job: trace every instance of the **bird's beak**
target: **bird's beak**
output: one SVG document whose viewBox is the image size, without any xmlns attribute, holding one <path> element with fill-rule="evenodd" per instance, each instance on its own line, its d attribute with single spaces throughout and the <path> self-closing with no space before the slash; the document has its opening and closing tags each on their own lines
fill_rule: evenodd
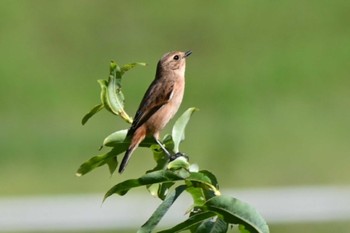
<svg viewBox="0 0 350 233">
<path fill-rule="evenodd" d="M 186 51 L 185 54 L 184 58 L 185 57 L 187 57 L 192 54 L 192 51 L 188 50 L 190 51 Z"/>
</svg>

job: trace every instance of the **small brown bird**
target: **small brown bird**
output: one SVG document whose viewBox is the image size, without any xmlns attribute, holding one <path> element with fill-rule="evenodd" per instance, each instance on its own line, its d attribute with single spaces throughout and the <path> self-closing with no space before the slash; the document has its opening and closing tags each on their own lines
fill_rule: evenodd
<svg viewBox="0 0 350 233">
<path fill-rule="evenodd" d="M 119 173 L 123 172 L 132 154 L 139 144 L 144 140 L 146 136 L 153 136 L 156 141 L 168 156 L 170 157 L 170 153 L 165 148 L 159 140 L 159 133 L 176 113 L 182 101 L 184 92 L 185 82 L 185 74 L 186 58 L 193 52 L 189 51 L 185 52 L 175 51 L 164 54 L 158 63 L 155 78 L 149 87 L 144 96 L 136 113 L 136 115 L 126 137 L 132 141 L 124 156 L 119 168 Z"/>
</svg>

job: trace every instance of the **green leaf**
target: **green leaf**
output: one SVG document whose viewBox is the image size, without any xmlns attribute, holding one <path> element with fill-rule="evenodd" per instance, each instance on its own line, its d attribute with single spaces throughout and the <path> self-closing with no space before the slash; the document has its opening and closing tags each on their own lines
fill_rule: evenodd
<svg viewBox="0 0 350 233">
<path fill-rule="evenodd" d="M 207 210 L 215 212 L 222 216 L 227 223 L 238 224 L 244 225 L 245 228 L 251 233 L 269 233 L 269 229 L 267 224 L 260 214 L 252 207 L 246 203 L 232 197 L 226 196 L 220 195 L 222 196 L 217 196 L 212 198 L 206 202 L 204 206 Z"/>
<path fill-rule="evenodd" d="M 147 185 L 147 189 L 152 196 L 154 197 L 158 197 L 158 193 L 160 184 L 154 184 L 150 185 Z"/>
<path fill-rule="evenodd" d="M 219 192 L 215 187 L 213 182 L 213 178 L 210 176 L 208 176 L 209 172 L 205 171 L 201 171 L 199 172 L 191 172 L 191 174 L 186 180 L 188 187 L 186 191 L 190 194 L 191 194 L 194 204 L 194 206 L 200 206 L 204 205 L 206 201 L 214 196 L 219 194 Z M 217 180 L 214 180 L 215 183 L 216 181 Z"/>
<path fill-rule="evenodd" d="M 201 186 L 204 190 L 208 190 L 208 189 L 214 193 L 216 195 L 220 195 L 220 193 L 218 189 L 213 185 L 211 179 L 205 173 L 197 172 L 191 172 L 190 177 L 187 178 L 186 181 L 190 181 L 193 183 L 197 183 L 201 184 Z"/>
<path fill-rule="evenodd" d="M 140 233 L 149 233 L 153 231 L 160 221 L 165 214 L 176 200 L 186 188 L 186 186 L 184 185 L 180 185 L 182 186 L 179 186 L 172 192 L 168 195 L 166 197 L 162 203 L 160 204 L 156 210 L 148 220 L 142 226 L 137 232 Z"/>
<path fill-rule="evenodd" d="M 176 182 L 166 182 L 162 183 L 149 185 L 147 185 L 147 189 L 152 196 L 160 198 L 162 200 L 164 200 L 170 189 L 175 183 Z"/>
<path fill-rule="evenodd" d="M 147 65 L 146 63 L 142 63 L 138 62 L 139 63 L 133 63 L 127 64 L 121 67 L 121 71 L 120 69 L 121 74 L 123 74 L 133 68 L 138 65 L 142 66 L 146 66 Z"/>
<path fill-rule="evenodd" d="M 101 102 L 106 110 L 108 110 L 108 111 L 113 113 L 112 109 L 110 107 L 109 99 L 107 97 L 107 87 L 108 83 L 107 80 L 103 80 L 101 79 L 96 81 L 99 83 L 101 90 L 100 96 Z"/>
<path fill-rule="evenodd" d="M 146 173 L 155 172 L 153 171 L 163 170 L 165 169 L 168 162 L 168 158 L 166 154 L 165 154 L 163 150 L 161 150 L 158 144 L 152 144 L 150 147 L 153 153 L 153 157 L 156 163 L 156 166 L 152 169 L 147 171 Z"/>
<path fill-rule="evenodd" d="M 181 156 L 182 157 L 179 157 L 172 161 L 168 163 L 167 168 L 172 170 L 173 169 L 177 170 L 175 169 L 186 168 L 184 169 L 189 170 L 190 165 L 186 158 Z"/>
<path fill-rule="evenodd" d="M 103 146 L 114 147 L 118 147 L 125 144 L 129 145 L 130 143 L 129 139 L 126 138 L 127 132 L 129 130 L 125 129 L 123 130 L 121 130 L 114 132 L 106 137 L 103 142 Z M 153 137 L 146 137 L 139 145 L 139 147 L 150 147 L 153 145 L 158 145 L 154 139 Z"/>
<path fill-rule="evenodd" d="M 204 205 L 207 200 L 206 199 L 202 188 L 190 186 L 186 190 L 192 197 L 193 201 L 193 205 L 196 206 L 200 206 Z"/>
<path fill-rule="evenodd" d="M 115 156 L 113 156 L 108 158 L 107 157 L 106 162 L 107 163 L 111 176 L 114 173 L 118 165 L 118 162 Z"/>
<path fill-rule="evenodd" d="M 191 231 L 191 232 L 200 233 L 226 233 L 228 229 L 228 224 L 223 220 L 217 217 L 215 218 L 207 219 L 200 223 L 198 227 L 197 227 L 195 231 Z"/>
<path fill-rule="evenodd" d="M 164 170 L 166 167 L 168 163 L 168 157 L 160 147 L 158 144 L 152 144 L 150 147 L 153 153 L 153 156 L 156 163 L 156 166 L 152 169 L 147 171 L 146 173 L 148 173 L 160 170 Z M 172 186 L 176 183 L 173 182 L 167 182 L 165 183 L 155 184 L 147 186 L 148 191 L 154 196 L 159 198 L 163 200 L 167 194 L 171 186 Z M 163 138 L 163 142 L 167 148 L 167 143 Z M 153 139 L 153 143 L 157 143 L 154 141 Z M 168 140 L 169 138 L 165 139 Z M 171 135 L 170 138 L 171 140 Z"/>
<path fill-rule="evenodd" d="M 108 146 L 111 147 L 116 146 L 122 143 L 125 143 L 125 140 L 128 130 L 126 129 L 122 130 L 120 130 L 113 133 L 108 136 L 104 139 L 103 144 L 104 146 Z"/>
<path fill-rule="evenodd" d="M 173 151 L 174 149 L 174 142 L 171 135 L 170 134 L 166 134 L 163 138 L 162 142 L 168 150 Z"/>
<path fill-rule="evenodd" d="M 119 66 L 115 61 L 111 60 L 110 65 L 110 74 L 116 71 L 120 71 L 120 67 Z"/>
<path fill-rule="evenodd" d="M 111 70 L 108 82 L 107 89 L 106 98 L 107 96 L 107 103 L 109 106 L 109 108 L 114 114 L 119 115 L 125 120 L 129 123 L 132 123 L 132 120 L 124 110 L 124 96 L 121 90 L 121 73 L 116 69 L 118 68 L 113 68 L 114 66 L 113 61 L 111 64 Z"/>
<path fill-rule="evenodd" d="M 166 170 L 158 170 L 160 171 L 156 171 L 148 173 L 137 179 L 130 179 L 120 183 L 114 186 L 108 191 L 107 192 L 104 197 L 104 200 L 110 196 L 114 194 L 125 195 L 130 189 L 142 186 L 156 184 L 158 183 L 171 182 L 182 180 L 184 179 L 173 172 Z"/>
<path fill-rule="evenodd" d="M 110 153 L 107 153 L 99 155 L 93 157 L 87 161 L 82 164 L 79 168 L 76 173 L 77 176 L 81 176 L 84 175 L 92 170 L 105 164 L 106 163 L 108 158 L 112 156 Z"/>
<path fill-rule="evenodd" d="M 238 228 L 241 233 L 249 233 L 251 232 L 247 230 L 244 225 L 239 225 Z"/>
<path fill-rule="evenodd" d="M 104 108 L 103 104 L 98 104 L 100 105 L 97 105 L 90 110 L 83 118 L 82 121 L 82 125 L 83 125 L 95 114 Z"/>
<path fill-rule="evenodd" d="M 156 166 L 151 170 L 147 172 L 149 172 L 153 171 L 160 170 L 164 169 L 167 165 L 169 161 L 168 157 L 165 153 L 155 141 L 153 137 L 152 138 L 152 142 L 151 140 L 152 145 L 150 145 L 150 149 L 151 148 L 153 153 L 153 157 L 156 163 Z M 173 143 L 171 135 L 167 134 L 168 135 L 165 135 L 162 142 L 165 147 L 170 153 L 173 152 Z"/>
<path fill-rule="evenodd" d="M 111 157 L 114 157 L 127 150 L 128 146 L 127 142 L 126 144 L 122 144 L 118 147 L 113 148 L 110 152 L 92 157 L 92 158 L 82 164 L 79 168 L 76 174 L 77 176 L 81 176 L 84 175 L 98 167 L 102 166 L 102 165 L 106 164 Z"/>
<path fill-rule="evenodd" d="M 209 219 L 217 215 L 216 214 L 216 213 L 208 211 L 203 211 L 203 212 L 196 214 L 188 218 L 188 219 L 169 229 L 158 232 L 159 233 L 174 233 L 179 232 L 190 229 L 191 228 L 199 224 L 203 221 L 207 219 Z"/>
<path fill-rule="evenodd" d="M 172 132 L 172 136 L 174 143 L 174 151 L 175 153 L 179 152 L 179 146 L 180 142 L 184 140 L 185 137 L 184 130 L 185 132 L 185 128 L 193 112 L 199 110 L 196 108 L 189 108 L 178 118 L 173 127 Z"/>
<path fill-rule="evenodd" d="M 124 107 L 124 102 L 125 98 L 121 90 L 121 80 L 123 74 L 137 65 L 143 66 L 147 64 L 143 63 L 133 63 L 124 65 L 120 68 L 118 64 L 111 60 L 110 67 L 110 71 L 109 75 L 108 80 L 98 80 L 101 89 L 100 98 L 102 103 L 96 106 L 88 113 L 83 117 L 82 122 L 83 125 L 96 113 L 104 108 L 113 114 L 121 116 L 123 119 L 129 123 L 132 123 L 132 118 L 125 112 Z"/>
<path fill-rule="evenodd" d="M 204 175 L 208 178 L 209 178 L 211 184 L 217 189 L 219 189 L 219 185 L 217 179 L 214 174 L 207 170 L 202 170 L 198 172 Z"/>
<path fill-rule="evenodd" d="M 167 182 L 159 184 L 159 186 L 157 194 L 158 198 L 162 199 L 160 200 L 164 200 L 164 199 L 168 193 L 170 189 L 175 183 L 176 182 Z"/>
</svg>

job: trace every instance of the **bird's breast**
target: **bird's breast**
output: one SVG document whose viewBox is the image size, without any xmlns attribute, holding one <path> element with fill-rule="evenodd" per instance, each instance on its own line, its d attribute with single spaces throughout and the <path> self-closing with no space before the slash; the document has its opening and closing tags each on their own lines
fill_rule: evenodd
<svg viewBox="0 0 350 233">
<path fill-rule="evenodd" d="M 182 80 L 176 80 L 175 84 L 174 82 L 173 90 L 170 96 L 169 101 L 160 108 L 157 112 L 153 114 L 147 122 L 147 128 L 148 134 L 153 134 L 157 133 L 164 128 L 171 118 L 175 115 L 179 108 L 181 104 L 183 98 L 184 92 L 185 83 L 183 77 Z"/>
</svg>

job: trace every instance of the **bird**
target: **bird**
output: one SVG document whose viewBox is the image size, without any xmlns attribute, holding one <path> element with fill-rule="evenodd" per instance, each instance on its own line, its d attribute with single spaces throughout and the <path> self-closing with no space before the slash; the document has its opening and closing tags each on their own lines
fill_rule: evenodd
<svg viewBox="0 0 350 233">
<path fill-rule="evenodd" d="M 183 98 L 185 86 L 185 78 L 186 58 L 192 54 L 192 51 L 188 51 L 184 52 L 180 51 L 174 51 L 166 53 L 162 56 L 157 65 L 155 77 L 145 93 L 137 111 L 131 126 L 128 130 L 126 137 L 127 140 L 130 140 L 130 144 L 123 158 L 119 167 L 119 172 L 121 175 L 129 161 L 132 154 L 141 142 L 148 136 L 152 136 L 168 157 L 170 158 L 170 154 L 159 140 L 159 136 L 160 132 L 177 112 L 181 104 Z"/>
</svg>

